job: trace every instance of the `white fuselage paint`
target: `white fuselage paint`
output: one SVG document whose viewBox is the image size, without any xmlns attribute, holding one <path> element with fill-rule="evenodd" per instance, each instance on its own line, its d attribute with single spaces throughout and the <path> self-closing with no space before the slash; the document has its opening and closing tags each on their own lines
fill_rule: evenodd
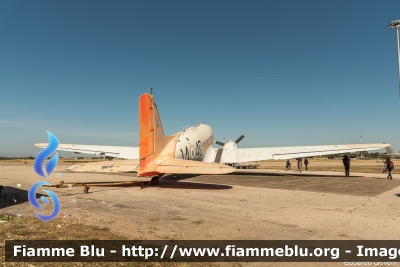
<svg viewBox="0 0 400 267">
<path fill-rule="evenodd" d="M 181 132 L 176 142 L 175 151 L 175 158 L 180 159 L 203 161 L 204 158 L 212 158 L 209 156 L 207 156 L 207 153 L 214 153 L 214 149 L 212 149 L 212 145 L 214 138 L 213 133 L 211 127 L 205 124 L 200 124 L 188 128 Z"/>
</svg>

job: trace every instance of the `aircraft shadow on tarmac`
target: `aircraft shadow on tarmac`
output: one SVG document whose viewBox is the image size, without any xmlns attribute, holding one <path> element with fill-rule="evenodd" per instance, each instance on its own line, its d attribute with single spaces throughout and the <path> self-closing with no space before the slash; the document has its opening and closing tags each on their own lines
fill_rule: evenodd
<svg viewBox="0 0 400 267">
<path fill-rule="evenodd" d="M 140 187 L 141 189 L 152 188 L 157 187 L 157 188 L 180 189 L 202 189 L 215 190 L 230 189 L 234 187 L 226 185 L 220 184 L 212 184 L 195 182 L 177 181 L 170 180 L 168 181 L 163 181 L 163 178 L 158 185 L 144 185 L 143 182 L 134 182 L 128 183 L 124 185 L 98 185 L 101 183 L 96 183 L 90 184 L 92 183 L 85 183 L 90 187 Z"/>
<path fill-rule="evenodd" d="M 21 189 L 12 187 L 4 186 L 5 187 L 1 190 L 0 201 L 0 209 L 18 205 L 29 201 L 28 198 L 28 191 L 26 190 Z M 43 196 L 47 197 L 47 195 L 36 193 L 36 199 L 41 198 L 41 196 Z"/>
<path fill-rule="evenodd" d="M 311 177 L 345 177 L 342 173 L 335 174 L 326 174 L 316 173 L 305 171 L 301 173 L 296 171 L 283 173 L 271 172 L 265 172 L 259 171 L 261 172 L 253 171 L 250 172 L 246 171 L 237 170 L 234 172 L 229 174 L 213 175 L 216 176 L 229 176 L 233 175 L 238 176 L 264 176 L 268 177 L 273 176 L 288 176 Z M 168 175 L 164 176 L 161 180 L 182 180 L 200 176 L 205 174 L 176 174 L 174 175 Z M 138 174 L 135 172 L 126 172 L 122 173 L 107 173 L 108 175 L 125 176 L 130 176 L 133 174 Z M 351 178 L 359 178 L 364 176 L 355 175 L 351 174 Z M 98 173 L 101 174 L 103 173 Z"/>
<path fill-rule="evenodd" d="M 200 176 L 201 175 L 193 174 L 173 174 L 175 175 L 170 174 L 168 175 L 166 175 L 160 180 L 165 181 L 176 181 L 183 180 L 191 178 Z"/>
<path fill-rule="evenodd" d="M 313 177 L 344 177 L 344 175 L 342 174 L 325 174 L 315 173 L 304 171 L 300 173 L 301 172 L 296 172 L 278 173 L 272 172 L 268 173 L 264 172 L 253 172 L 235 171 L 234 173 L 228 174 L 226 175 L 236 175 L 241 176 L 239 175 L 252 176 L 284 176 Z M 351 175 L 352 178 L 358 177 L 362 177 L 364 176 Z"/>
<path fill-rule="evenodd" d="M 127 183 L 123 185 L 115 184 L 114 185 L 110 184 L 106 185 L 106 182 L 98 182 L 84 183 L 91 187 L 95 188 L 98 187 L 106 187 L 107 189 L 91 191 L 87 193 L 96 193 L 106 191 L 114 190 L 118 190 L 123 187 L 139 187 L 142 189 L 152 188 L 181 189 L 188 189 L 217 190 L 222 190 L 234 188 L 231 186 L 220 184 L 213 184 L 194 182 L 181 181 L 179 180 L 190 178 L 196 175 L 176 175 L 176 177 L 164 177 L 167 179 L 161 179 L 159 185 L 144 185 L 143 182 L 124 182 Z M 28 202 L 28 191 L 22 189 L 4 186 L 3 190 L 1 190 L 0 201 L 0 209 L 18 205 L 22 203 Z M 56 190 L 57 195 L 62 196 L 74 195 L 79 194 L 87 194 L 83 192 L 75 193 L 77 192 L 64 194 L 61 193 L 62 189 L 61 188 Z M 36 193 L 36 199 L 40 198 L 43 196 L 47 197 L 47 195 Z M 72 187 L 80 187 L 80 185 Z"/>
<path fill-rule="evenodd" d="M 171 181 L 165 182 L 161 181 L 159 185 L 156 186 L 160 188 L 179 189 L 193 189 L 214 190 L 219 190 L 232 189 L 233 187 L 228 185 L 218 184 L 210 184 L 194 182 L 185 182 L 187 181 L 179 182 L 169 182 Z"/>
<path fill-rule="evenodd" d="M 191 178 L 198 176 L 199 175 L 166 175 L 161 179 L 157 185 L 145 184 L 144 185 L 145 181 L 121 181 L 99 182 L 77 182 L 71 183 L 71 187 L 75 189 L 82 188 L 89 187 L 89 191 L 87 193 L 99 192 L 113 190 L 118 190 L 119 188 L 134 187 L 139 187 L 142 189 L 152 188 L 181 189 L 192 189 L 215 190 L 219 190 L 232 189 L 233 187 L 228 185 L 222 184 L 206 183 L 191 181 L 180 181 Z M 93 190 L 90 188 L 97 188 L 100 187 L 108 188 L 109 189 L 99 190 Z M 69 182 L 65 182 L 63 187 L 68 187 Z M 51 187 L 57 187 L 55 184 Z M 66 194 L 62 196 L 70 195 Z"/>
</svg>

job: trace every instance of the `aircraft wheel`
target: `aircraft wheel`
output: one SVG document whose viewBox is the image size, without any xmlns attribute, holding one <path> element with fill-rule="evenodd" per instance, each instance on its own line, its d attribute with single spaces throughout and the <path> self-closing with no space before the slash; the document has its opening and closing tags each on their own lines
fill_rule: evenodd
<svg viewBox="0 0 400 267">
<path fill-rule="evenodd" d="M 159 176 L 155 176 L 151 178 L 151 185 L 158 185 L 159 183 L 160 176 L 159 178 Z"/>
<path fill-rule="evenodd" d="M 89 192 L 89 188 L 86 184 L 84 188 L 84 193 L 88 193 Z"/>
</svg>

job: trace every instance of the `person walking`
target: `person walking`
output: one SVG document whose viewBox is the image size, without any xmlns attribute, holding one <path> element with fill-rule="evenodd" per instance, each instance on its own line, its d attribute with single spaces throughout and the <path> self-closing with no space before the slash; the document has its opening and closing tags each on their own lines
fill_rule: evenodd
<svg viewBox="0 0 400 267">
<path fill-rule="evenodd" d="M 291 159 L 287 159 L 286 164 L 286 169 L 290 171 L 291 171 Z"/>
<path fill-rule="evenodd" d="M 302 158 L 297 158 L 297 163 L 299 171 L 300 172 L 302 172 Z"/>
<path fill-rule="evenodd" d="M 304 160 L 304 164 L 307 171 L 308 170 L 308 166 L 309 162 L 307 158 L 305 158 Z"/>
<path fill-rule="evenodd" d="M 387 180 L 388 179 L 392 180 L 392 176 L 391 171 L 393 170 L 394 166 L 393 160 L 392 162 L 390 158 L 388 158 L 386 159 L 386 163 L 388 174 Z"/>
<path fill-rule="evenodd" d="M 348 156 L 346 154 L 343 158 L 343 162 L 345 169 L 345 176 L 349 176 L 350 164 L 350 160 Z"/>
</svg>

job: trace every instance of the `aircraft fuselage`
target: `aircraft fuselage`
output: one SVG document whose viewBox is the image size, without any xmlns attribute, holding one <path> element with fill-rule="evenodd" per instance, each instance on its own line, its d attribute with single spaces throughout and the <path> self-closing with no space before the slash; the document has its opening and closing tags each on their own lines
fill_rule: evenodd
<svg viewBox="0 0 400 267">
<path fill-rule="evenodd" d="M 206 154 L 208 148 L 210 148 L 213 142 L 214 136 L 211 127 L 205 124 L 200 124 L 188 128 L 178 134 L 179 136 L 176 141 L 175 152 L 175 158 L 179 159 L 183 159 L 192 160 L 202 161 Z"/>
</svg>

